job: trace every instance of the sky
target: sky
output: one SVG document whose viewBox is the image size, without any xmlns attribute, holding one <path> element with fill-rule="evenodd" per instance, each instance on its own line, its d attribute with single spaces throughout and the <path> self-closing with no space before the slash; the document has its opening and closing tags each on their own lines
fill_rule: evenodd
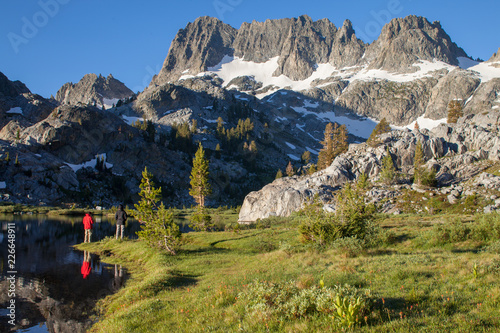
<svg viewBox="0 0 500 333">
<path fill-rule="evenodd" d="M 20 80 L 33 92 L 49 98 L 66 82 L 78 82 L 85 74 L 94 73 L 106 76 L 111 74 L 135 92 L 142 91 L 159 71 L 177 31 L 201 16 L 216 17 L 238 29 L 243 22 L 259 21 L 308 15 L 315 21 L 326 17 L 339 28 L 347 18 L 352 22 L 357 36 L 369 44 L 377 38 L 384 24 L 395 18 L 410 15 L 425 16 L 430 22 L 439 21 L 452 40 L 473 58 L 489 59 L 500 47 L 500 2 L 491 0 L 464 1 L 409 0 L 353 0 L 349 1 L 289 0 L 285 1 L 255 0 L 144 0 L 140 1 L 118 0 L 4 0 L 0 5 L 0 71 L 11 80 Z"/>
</svg>

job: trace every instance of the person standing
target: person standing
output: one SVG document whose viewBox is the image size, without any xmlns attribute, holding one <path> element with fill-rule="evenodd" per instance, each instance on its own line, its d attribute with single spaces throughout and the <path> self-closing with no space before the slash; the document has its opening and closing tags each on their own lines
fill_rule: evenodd
<svg viewBox="0 0 500 333">
<path fill-rule="evenodd" d="M 93 227 L 94 221 L 92 217 L 89 212 L 88 214 L 87 212 L 83 219 L 84 231 L 85 231 L 84 240 L 85 243 L 90 242 L 91 242 L 92 231 Z"/>
<path fill-rule="evenodd" d="M 116 237 L 115 237 L 117 240 L 120 233 L 120 239 L 124 239 L 123 238 L 125 223 L 127 219 L 127 215 L 125 211 L 124 210 L 123 205 L 120 204 L 118 210 L 115 215 L 116 223 Z"/>
</svg>

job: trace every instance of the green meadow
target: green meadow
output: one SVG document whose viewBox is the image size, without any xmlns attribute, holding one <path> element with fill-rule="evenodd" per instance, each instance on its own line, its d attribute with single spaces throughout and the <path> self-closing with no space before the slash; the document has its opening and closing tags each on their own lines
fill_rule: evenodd
<svg viewBox="0 0 500 333">
<path fill-rule="evenodd" d="M 296 214 L 286 218 L 274 218 L 261 221 L 255 225 L 235 228 L 236 210 L 211 213 L 229 228 L 225 231 L 184 233 L 182 246 L 176 257 L 147 246 L 139 240 L 117 241 L 109 237 L 99 242 L 77 245 L 78 249 L 100 254 L 103 261 L 123 264 L 131 275 L 122 289 L 99 302 L 92 332 L 421 332 L 500 332 L 500 214 L 478 215 L 448 214 L 426 215 L 374 215 L 373 222 L 379 229 L 377 240 L 370 248 L 348 240 L 324 246 L 303 242 L 298 229 L 303 216 Z"/>
</svg>

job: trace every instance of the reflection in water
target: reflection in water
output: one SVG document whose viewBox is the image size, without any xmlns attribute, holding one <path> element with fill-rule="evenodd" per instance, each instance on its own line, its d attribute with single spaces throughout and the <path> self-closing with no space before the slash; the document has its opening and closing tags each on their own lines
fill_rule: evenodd
<svg viewBox="0 0 500 333">
<path fill-rule="evenodd" d="M 7 222 L 15 222 L 16 240 L 16 329 L 31 328 L 37 332 L 85 332 L 92 324 L 91 315 L 97 300 L 118 290 L 126 279 L 126 271 L 120 266 L 103 264 L 98 256 L 75 250 L 71 246 L 84 241 L 82 218 L 52 218 L 32 216 L 0 216 L 2 233 L 0 235 L 0 266 L 1 270 L 0 281 L 0 332 L 7 332 L 13 329 L 8 323 L 9 318 L 3 315 L 2 309 L 6 309 L 10 299 L 8 295 L 7 266 Z M 93 230 L 93 242 L 108 236 L 114 236 L 114 221 L 96 215 Z M 128 221 L 124 236 L 133 236 L 140 227 L 136 221 Z"/>
<path fill-rule="evenodd" d="M 91 259 L 90 254 L 88 251 L 84 251 L 84 257 L 81 269 L 81 273 L 84 279 L 86 279 L 90 273 L 91 271 L 91 263 L 90 265 Z"/>
</svg>

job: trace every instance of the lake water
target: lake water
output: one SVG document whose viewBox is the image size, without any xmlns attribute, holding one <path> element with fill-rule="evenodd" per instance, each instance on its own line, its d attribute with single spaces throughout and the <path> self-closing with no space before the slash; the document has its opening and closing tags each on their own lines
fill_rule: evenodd
<svg viewBox="0 0 500 333">
<path fill-rule="evenodd" d="M 1 230 L 0 239 L 1 260 L 0 291 L 0 332 L 14 331 L 21 332 L 84 332 L 92 325 L 91 316 L 98 300 L 118 290 L 127 279 L 127 271 L 119 265 L 111 265 L 101 262 L 99 256 L 73 249 L 72 245 L 83 242 L 84 235 L 82 217 L 72 218 L 49 217 L 48 216 L 26 215 L 0 215 Z M 113 236 L 115 232 L 114 220 L 99 216 L 94 216 L 95 223 L 92 238 L 93 242 L 108 236 Z M 15 328 L 9 323 L 10 305 L 9 289 L 11 281 L 15 281 Z M 15 234 L 15 268 L 10 267 L 8 248 L 9 230 L 11 234 Z M 125 237 L 135 238 L 135 232 L 140 229 L 139 222 L 127 221 Z M 14 280 L 7 279 L 14 275 Z"/>
</svg>

